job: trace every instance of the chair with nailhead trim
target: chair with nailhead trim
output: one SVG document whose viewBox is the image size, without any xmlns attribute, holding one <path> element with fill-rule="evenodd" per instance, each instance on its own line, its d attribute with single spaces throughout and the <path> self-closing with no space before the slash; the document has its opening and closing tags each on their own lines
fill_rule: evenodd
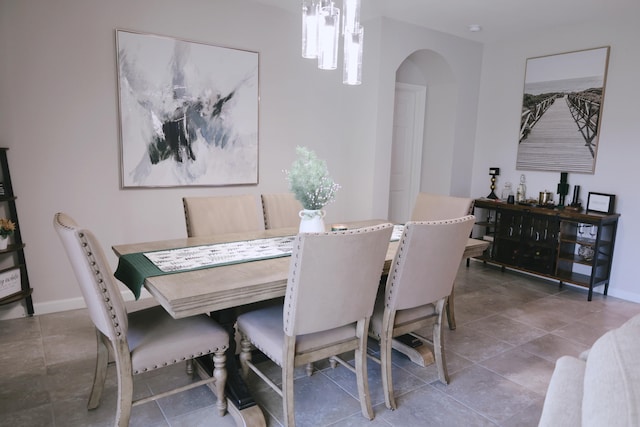
<svg viewBox="0 0 640 427">
<path fill-rule="evenodd" d="M 261 196 L 265 225 L 265 229 L 292 227 L 298 227 L 300 223 L 300 219 L 299 212 L 304 208 L 301 204 L 295 197 L 293 193 L 276 193 L 272 194 L 262 194 Z"/>
<path fill-rule="evenodd" d="M 225 352 L 229 345 L 228 333 L 209 316 L 203 315 L 174 320 L 160 305 L 127 314 L 122 296 L 102 249 L 92 232 L 78 226 L 74 220 L 64 213 L 57 213 L 54 217 L 54 227 L 63 244 L 81 290 L 97 333 L 97 357 L 93 384 L 88 403 L 88 409 L 94 409 L 99 406 L 107 371 L 110 349 L 115 360 L 118 382 L 118 394 L 115 426 L 128 426 L 132 407 L 205 384 L 213 383 L 217 401 L 217 408 L 221 417 L 226 414 L 227 403 L 224 391 L 227 374 L 225 365 L 226 359 Z M 214 368 L 212 377 L 190 383 L 181 387 L 141 399 L 133 400 L 133 376 L 180 362 L 192 361 L 195 357 L 212 355 Z"/>
<path fill-rule="evenodd" d="M 238 195 L 193 197 L 183 197 L 183 204 L 188 237 L 195 237 L 210 236 L 220 234 L 256 231 L 264 230 L 264 222 L 261 203 L 258 196 L 250 194 L 242 194 Z"/>
<path fill-rule="evenodd" d="M 473 199 L 469 198 L 435 194 L 422 192 L 417 195 L 412 212 L 411 221 L 434 221 L 457 218 L 472 214 L 473 208 Z M 448 323 L 451 330 L 456 330 L 454 306 L 454 289 L 452 289 L 451 295 L 447 300 L 445 306 Z"/>
<path fill-rule="evenodd" d="M 283 398 L 284 425 L 295 426 L 294 407 L 294 367 L 329 358 L 335 360 L 356 374 L 359 399 L 363 416 L 369 419 L 373 419 L 367 376 L 366 352 L 368 327 L 393 228 L 390 223 L 377 226 L 327 233 L 298 234 L 294 242 L 291 258 L 284 305 L 272 306 L 247 312 L 238 316 L 237 323 L 242 336 L 240 360 L 244 377 L 252 370 Z M 252 363 L 251 347 L 254 346 L 282 368 L 282 388 L 280 388 Z M 354 350 L 355 367 L 336 356 Z"/>
<path fill-rule="evenodd" d="M 370 325 L 370 336 L 380 341 L 380 358 L 369 356 L 380 363 L 386 404 L 389 409 L 397 409 L 393 394 L 391 355 L 392 351 L 392 338 L 407 334 L 432 345 L 440 381 L 447 385 L 449 381 L 441 336 L 442 318 L 445 303 L 452 290 L 455 279 L 475 217 L 470 215 L 464 217 L 437 221 L 406 222 L 397 251 L 391 266 L 385 288 L 378 296 Z M 432 327 L 432 340 L 425 337 L 418 332 L 427 327 Z"/>
</svg>

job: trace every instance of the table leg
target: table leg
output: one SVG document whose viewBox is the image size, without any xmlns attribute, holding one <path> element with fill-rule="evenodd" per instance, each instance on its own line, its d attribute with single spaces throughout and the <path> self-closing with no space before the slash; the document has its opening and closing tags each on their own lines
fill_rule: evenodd
<svg viewBox="0 0 640 427">
<path fill-rule="evenodd" d="M 227 398 L 227 409 L 228 413 L 234 420 L 237 427 L 251 427 L 255 426 L 260 427 L 266 427 L 266 423 L 264 415 L 258 405 L 248 406 L 241 409 L 235 404 L 234 399 Z M 202 378 L 211 377 L 211 372 L 206 361 L 198 359 L 195 360 L 195 368 L 198 375 Z M 206 385 L 216 394 L 215 386 L 212 382 Z M 224 391 L 228 393 L 228 388 Z"/>
<path fill-rule="evenodd" d="M 228 412 L 234 419 L 238 427 L 248 426 L 255 427 L 261 427 L 266 426 L 266 422 L 263 413 L 256 403 L 241 376 L 236 354 L 235 325 L 237 315 L 235 309 L 227 309 L 210 314 L 222 326 L 226 329 L 229 335 L 229 347 L 226 353 L 227 357 L 226 363 L 227 373 L 226 392 L 228 404 Z M 198 371 L 206 375 L 211 375 L 213 369 L 212 362 L 208 357 L 197 358 Z"/>
</svg>

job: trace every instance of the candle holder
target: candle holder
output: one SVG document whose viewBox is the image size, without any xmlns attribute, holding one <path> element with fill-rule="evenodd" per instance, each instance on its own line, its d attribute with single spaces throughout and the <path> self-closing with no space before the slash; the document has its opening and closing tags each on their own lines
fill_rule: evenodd
<svg viewBox="0 0 640 427">
<path fill-rule="evenodd" d="M 493 167 L 489 169 L 489 173 L 491 177 L 491 185 L 490 187 L 491 191 L 487 198 L 492 199 L 499 199 L 499 197 L 495 194 L 496 182 L 496 176 L 499 176 L 500 172 L 500 168 Z"/>
<path fill-rule="evenodd" d="M 573 196 L 572 201 L 570 205 L 565 207 L 565 209 L 580 212 L 582 209 L 581 203 L 579 199 L 580 190 L 580 186 L 579 185 L 575 185 L 573 191 Z"/>
</svg>

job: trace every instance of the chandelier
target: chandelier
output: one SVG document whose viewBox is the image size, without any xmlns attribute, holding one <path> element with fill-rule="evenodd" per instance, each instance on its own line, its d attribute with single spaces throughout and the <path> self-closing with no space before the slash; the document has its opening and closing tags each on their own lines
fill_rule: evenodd
<svg viewBox="0 0 640 427">
<path fill-rule="evenodd" d="M 339 37 L 341 32 L 343 37 L 343 83 L 349 85 L 359 85 L 362 81 L 363 28 L 360 22 L 360 0 L 343 0 L 342 22 L 340 18 L 341 12 L 333 0 L 302 0 L 302 58 L 318 59 L 318 68 L 325 70 L 337 70 L 339 43 Z"/>
</svg>

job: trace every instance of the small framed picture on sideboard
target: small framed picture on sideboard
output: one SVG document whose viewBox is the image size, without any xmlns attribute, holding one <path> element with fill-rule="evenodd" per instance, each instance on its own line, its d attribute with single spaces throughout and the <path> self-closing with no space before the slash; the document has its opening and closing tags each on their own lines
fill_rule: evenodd
<svg viewBox="0 0 640 427">
<path fill-rule="evenodd" d="M 599 213 L 610 214 L 614 213 L 615 209 L 615 195 L 611 194 L 600 193 L 594 192 L 589 192 L 588 196 L 587 207 L 587 212 L 595 212 Z"/>
</svg>

